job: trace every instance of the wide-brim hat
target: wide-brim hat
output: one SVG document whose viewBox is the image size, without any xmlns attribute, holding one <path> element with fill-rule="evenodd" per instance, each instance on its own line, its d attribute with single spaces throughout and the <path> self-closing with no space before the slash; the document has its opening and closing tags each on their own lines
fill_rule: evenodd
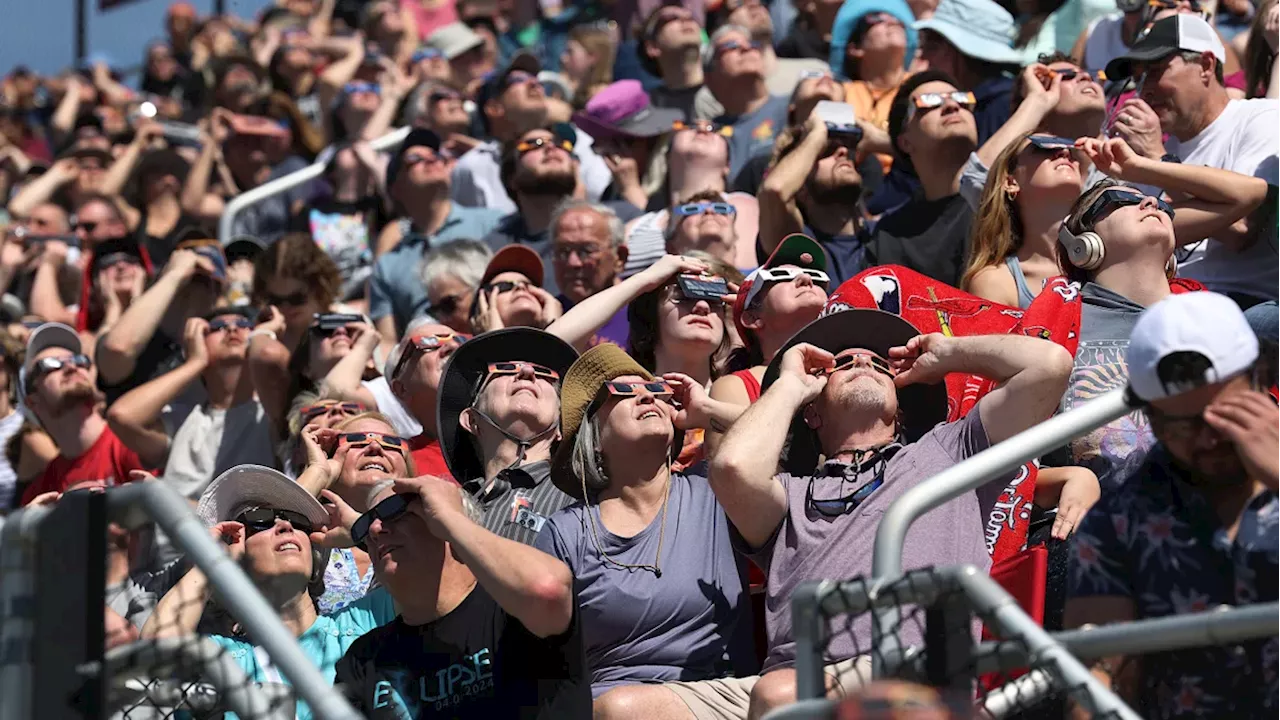
<svg viewBox="0 0 1280 720">
<path fill-rule="evenodd" d="M 673 122 L 684 119 L 683 112 L 677 109 L 656 107 L 651 104 L 650 98 L 638 80 L 624 79 L 610 84 L 593 95 L 582 110 L 573 115 L 573 124 L 597 140 L 619 137 L 634 138 L 646 138 L 655 137 L 672 131 Z"/>
<path fill-rule="evenodd" d="M 437 399 L 437 432 L 443 457 L 452 476 L 462 483 L 484 476 L 484 466 L 466 432 L 460 427 L 460 417 L 463 411 L 472 405 L 477 384 L 486 373 L 488 365 L 493 362 L 523 361 L 540 364 L 556 371 L 563 378 L 578 357 L 576 350 L 558 337 L 534 328 L 519 327 L 495 330 L 468 340 L 456 349 L 442 372 Z"/>
<path fill-rule="evenodd" d="M 922 332 L 899 315 L 878 310 L 862 309 L 849 309 L 821 317 L 796 333 L 775 355 L 762 378 L 762 392 L 767 390 L 778 377 L 783 356 L 790 348 L 805 342 L 834 354 L 850 348 L 865 348 L 887 359 L 890 348 L 902 346 Z M 948 399 L 945 383 L 932 385 L 915 384 L 897 389 L 898 404 L 903 418 L 903 441 L 909 443 L 917 440 L 939 423 L 947 421 Z M 808 476 L 815 470 L 821 450 L 815 434 L 804 421 L 800 412 L 792 420 L 789 445 L 783 464 L 788 473 Z"/>
<path fill-rule="evenodd" d="M 1025 52 L 1012 47 L 1015 37 L 1016 25 L 1010 13 L 993 0 L 945 0 L 938 5 L 933 17 L 914 23 L 914 30 L 931 30 L 940 34 L 966 56 L 996 64 L 1023 65 Z"/>
<path fill-rule="evenodd" d="M 634 375 L 651 381 L 654 376 L 621 348 L 611 342 L 596 346 L 583 353 L 561 378 L 561 441 L 553 457 L 551 479 L 561 491 L 578 500 L 584 500 L 582 481 L 574 475 L 571 462 L 577 434 L 605 383 L 621 376 Z M 675 427 L 671 454 L 679 454 L 683 444 L 683 432 Z"/>
<path fill-rule="evenodd" d="M 232 467 L 213 480 L 200 497 L 196 510 L 197 515 L 209 526 L 233 519 L 244 510 L 255 507 L 294 511 L 304 516 L 317 528 L 328 523 L 328 513 L 318 500 L 299 484 L 278 471 L 261 465 L 245 464 Z"/>
</svg>

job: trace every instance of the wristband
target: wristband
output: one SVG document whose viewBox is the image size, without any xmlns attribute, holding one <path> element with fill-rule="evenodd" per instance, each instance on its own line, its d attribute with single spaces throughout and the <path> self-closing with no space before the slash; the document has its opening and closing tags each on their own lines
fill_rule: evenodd
<svg viewBox="0 0 1280 720">
<path fill-rule="evenodd" d="M 259 336 L 264 336 L 269 337 L 273 340 L 279 341 L 278 340 L 276 333 L 271 330 L 263 328 L 259 328 L 252 330 L 248 337 L 249 342 L 252 342 L 253 338 Z"/>
</svg>

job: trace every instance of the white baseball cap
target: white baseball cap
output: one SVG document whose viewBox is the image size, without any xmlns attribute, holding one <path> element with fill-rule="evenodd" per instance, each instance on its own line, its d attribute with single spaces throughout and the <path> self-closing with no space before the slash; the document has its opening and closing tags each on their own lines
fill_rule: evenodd
<svg viewBox="0 0 1280 720">
<path fill-rule="evenodd" d="M 1129 371 L 1129 386 L 1132 393 L 1144 402 L 1178 395 L 1205 385 L 1224 381 L 1249 369 L 1259 357 L 1259 342 L 1236 303 L 1224 295 L 1207 292 L 1191 292 L 1171 296 L 1148 308 L 1139 318 L 1132 331 L 1126 359 Z M 1191 382 L 1162 377 L 1162 361 L 1174 353 L 1197 353 L 1210 362 L 1202 378 Z"/>
<path fill-rule="evenodd" d="M 1196 14 L 1180 13 L 1155 22 L 1146 34 L 1136 42 L 1125 55 L 1114 59 L 1106 65 L 1105 72 L 1108 80 L 1122 80 L 1132 76 L 1134 63 L 1154 62 L 1178 51 L 1214 54 L 1219 64 L 1226 63 L 1225 48 L 1219 36 L 1205 19 Z"/>
</svg>

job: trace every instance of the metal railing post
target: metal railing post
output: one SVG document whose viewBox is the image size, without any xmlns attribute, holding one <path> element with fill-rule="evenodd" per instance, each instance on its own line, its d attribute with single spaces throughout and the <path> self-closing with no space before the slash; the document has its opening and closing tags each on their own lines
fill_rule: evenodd
<svg viewBox="0 0 1280 720">
<path fill-rule="evenodd" d="M 252 189 L 239 194 L 227 203 L 218 224 L 218 239 L 224 246 L 232 240 L 235 218 L 248 207 L 285 192 L 314 179 L 323 174 L 325 165 L 321 163 L 314 163 L 289 174 L 277 178 Z M 403 141 L 411 128 L 405 126 L 392 131 L 368 143 L 374 150 L 381 151 L 394 146 Z"/>
<path fill-rule="evenodd" d="M 1055 416 L 977 454 L 908 490 L 888 508 L 878 526 L 874 548 L 872 577 L 891 579 L 902 575 L 902 551 L 908 529 L 915 520 L 950 500 L 980 487 L 991 479 L 1061 446 L 1070 440 L 1124 415 L 1132 410 L 1126 400 L 1126 390 L 1122 388 L 1110 392 L 1066 413 Z M 872 626 L 876 655 L 883 658 L 899 655 L 901 650 L 893 631 L 898 621 L 897 608 L 876 611 Z M 876 675 L 884 668 L 877 662 Z"/>
<path fill-rule="evenodd" d="M 825 641 L 826 624 L 820 608 L 823 596 L 831 590 L 832 584 L 825 582 L 805 582 L 796 588 L 791 599 L 793 630 L 796 643 L 796 677 L 797 699 L 801 701 L 825 697 L 823 673 L 823 645 Z"/>
</svg>

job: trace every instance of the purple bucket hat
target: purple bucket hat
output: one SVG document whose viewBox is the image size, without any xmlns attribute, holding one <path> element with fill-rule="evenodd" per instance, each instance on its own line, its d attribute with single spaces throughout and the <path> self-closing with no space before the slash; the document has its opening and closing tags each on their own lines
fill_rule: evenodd
<svg viewBox="0 0 1280 720">
<path fill-rule="evenodd" d="M 574 114 L 572 122 L 596 140 L 615 137 L 648 138 L 670 132 L 675 121 L 684 119 L 683 113 L 679 109 L 653 107 L 639 80 L 628 79 L 615 82 L 597 92 L 587 103 L 583 111 Z"/>
</svg>

